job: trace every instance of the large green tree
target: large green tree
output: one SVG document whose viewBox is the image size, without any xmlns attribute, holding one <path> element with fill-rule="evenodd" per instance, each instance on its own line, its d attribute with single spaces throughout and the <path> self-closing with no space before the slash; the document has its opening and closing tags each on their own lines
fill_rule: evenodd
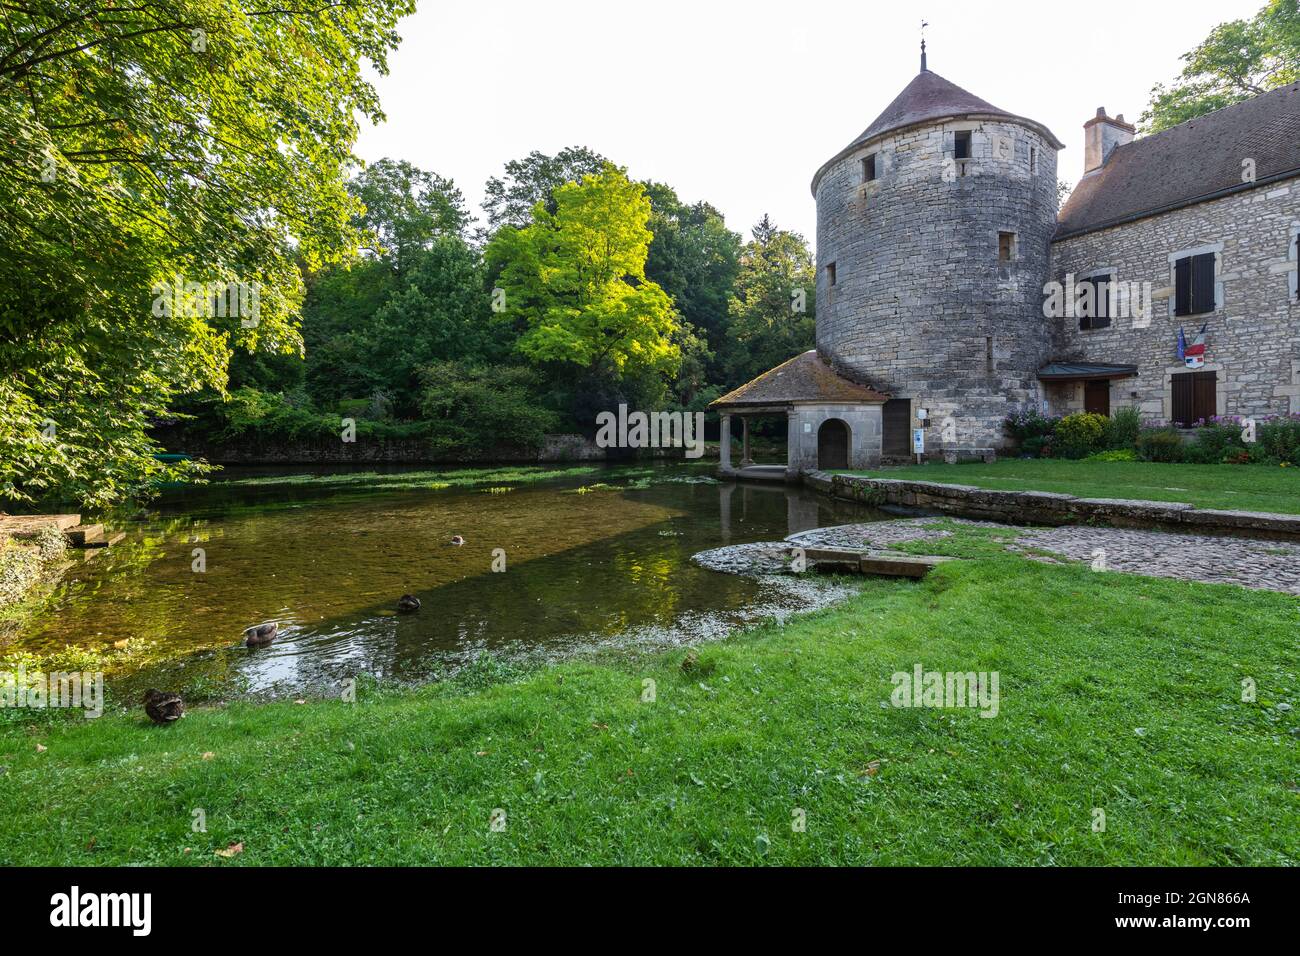
<svg viewBox="0 0 1300 956">
<path fill-rule="evenodd" d="M 223 388 L 233 349 L 293 352 L 302 348 L 295 322 L 303 292 L 300 268 L 316 270 L 355 249 L 357 204 L 344 187 L 359 117 L 382 118 L 375 91 L 363 75 L 363 60 L 384 73 L 398 18 L 414 10 L 414 0 L 342 0 L 321 4 L 278 4 L 252 0 L 4 0 L 0 36 L 0 497 L 13 500 L 58 493 L 98 505 L 126 495 L 160 472 L 146 428 L 179 392 Z M 256 314 L 219 315 L 206 294 L 170 295 L 177 280 L 196 291 L 212 283 L 237 283 L 256 292 Z"/>
<path fill-rule="evenodd" d="M 1169 88 L 1159 83 L 1153 88 L 1151 102 L 1139 121 L 1144 132 L 1156 132 L 1300 79 L 1300 7 L 1295 0 L 1272 0 L 1251 19 L 1226 22 L 1217 26 L 1200 46 L 1181 57 L 1187 65 Z"/>
<path fill-rule="evenodd" d="M 418 415 L 419 368 L 444 360 L 493 361 L 505 355 L 504 330 L 490 320 L 490 299 L 484 287 L 482 264 L 476 252 L 457 236 L 443 236 L 410 257 L 404 272 L 392 273 L 385 262 L 373 262 L 326 274 L 311 290 L 304 311 L 303 328 L 307 346 L 307 390 L 312 400 L 322 407 L 331 407 L 338 399 L 375 397 L 377 393 L 398 417 Z"/>
<path fill-rule="evenodd" d="M 349 190 L 364 206 L 358 225 L 378 243 L 368 251 L 388 261 L 395 271 L 401 272 L 419 251 L 428 249 L 440 236 L 462 237 L 471 217 L 463 196 L 453 181 L 421 169 L 406 161 L 384 158 L 364 168 L 349 185 Z"/>
<path fill-rule="evenodd" d="M 586 176 L 582 183 L 567 183 L 554 190 L 554 213 L 541 201 L 534 207 L 532 223 L 524 228 L 501 227 L 485 250 L 489 265 L 498 275 L 503 317 L 518 323 L 518 351 L 535 363 L 556 363 L 590 373 L 607 371 L 617 377 L 650 371 L 671 376 L 682 358 L 675 338 L 680 326 L 671 299 L 659 286 L 645 278 L 645 265 L 652 234 L 647 227 L 652 210 L 643 185 L 630 182 L 622 171 L 608 164 L 601 173 Z"/>
<path fill-rule="evenodd" d="M 738 271 L 742 242 L 741 237 L 727 228 L 722 214 L 707 202 L 683 203 L 672 188 L 663 184 L 651 182 L 644 184 L 653 209 L 648 227 L 653 234 L 645 269 L 646 275 L 668 293 L 686 324 L 694 328 L 710 352 L 717 354 L 725 344 L 728 309 Z M 718 370 L 711 364 L 707 371 L 715 374 Z"/>
<path fill-rule="evenodd" d="M 752 239 L 744 246 L 734 293 L 729 304 L 728 340 L 724 350 L 725 384 L 734 387 L 815 346 L 815 269 L 811 252 L 800 234 L 777 228 L 766 214 L 752 230 Z"/>
<path fill-rule="evenodd" d="M 584 146 L 562 148 L 554 157 L 534 150 L 526 158 L 506 162 L 504 177 L 490 177 L 485 186 L 485 198 L 482 207 L 487 217 L 489 232 L 506 225 L 522 228 L 532 221 L 534 207 L 542 202 L 549 212 L 555 213 L 554 191 L 567 183 L 581 181 L 584 176 L 600 173 L 609 162 L 604 157 Z"/>
</svg>

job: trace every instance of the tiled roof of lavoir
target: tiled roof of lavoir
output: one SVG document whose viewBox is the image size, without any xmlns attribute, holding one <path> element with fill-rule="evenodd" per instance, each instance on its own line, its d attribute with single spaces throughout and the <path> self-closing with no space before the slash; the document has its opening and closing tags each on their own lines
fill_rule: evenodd
<svg viewBox="0 0 1300 956">
<path fill-rule="evenodd" d="M 1300 83 L 1294 83 L 1114 148 L 1100 167 L 1083 177 L 1058 215 L 1057 240 L 1167 211 L 1234 191 L 1249 189 L 1300 174 Z M 1246 172 L 1253 172 L 1254 182 L 1246 181 Z"/>
<path fill-rule="evenodd" d="M 863 144 L 884 134 L 929 121 L 967 116 L 985 116 L 1012 119 L 1039 129 L 1056 148 L 1062 148 L 1062 144 L 1046 128 L 1035 122 L 1004 111 L 929 70 L 922 70 L 869 126 L 846 147 L 819 169 L 812 183 L 814 195 L 819 181 L 826 169 Z"/>
<path fill-rule="evenodd" d="M 1084 363 L 1052 362 L 1040 369 L 1037 376 L 1042 380 L 1062 380 L 1107 379 L 1135 376 L 1138 372 L 1137 365 L 1129 365 L 1105 363 Z"/>
<path fill-rule="evenodd" d="M 795 402 L 860 403 L 883 403 L 889 396 L 854 382 L 836 372 L 813 350 L 809 350 L 770 370 L 712 402 L 709 408 L 722 408 L 734 406 L 758 406 L 787 404 Z"/>
</svg>

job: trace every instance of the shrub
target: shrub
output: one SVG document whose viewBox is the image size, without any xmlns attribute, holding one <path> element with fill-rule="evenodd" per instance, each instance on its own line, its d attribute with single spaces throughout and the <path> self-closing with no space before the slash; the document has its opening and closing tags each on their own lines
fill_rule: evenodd
<svg viewBox="0 0 1300 956">
<path fill-rule="evenodd" d="M 1133 450 L 1141 425 L 1140 411 L 1135 407 L 1130 406 L 1115 410 L 1107 423 L 1103 440 L 1104 448 L 1112 450 Z"/>
<path fill-rule="evenodd" d="M 1031 411 L 1008 417 L 1005 422 L 1005 427 L 1009 435 L 1021 443 L 1037 438 L 1049 438 L 1053 433 L 1059 419 L 1044 416 L 1036 410 Z"/>
<path fill-rule="evenodd" d="M 1023 455 L 1030 457 L 1050 457 L 1050 436 L 1042 436 L 1040 435 L 1027 438 L 1021 441 L 1020 448 Z"/>
<path fill-rule="evenodd" d="M 1186 460 L 1198 463 L 1222 463 L 1231 455 L 1242 453 L 1249 455 L 1241 436 L 1241 425 L 1225 420 L 1213 420 L 1196 430 L 1193 442 L 1186 450 Z"/>
<path fill-rule="evenodd" d="M 1182 438 L 1178 430 L 1170 426 L 1141 429 L 1136 440 L 1137 454 L 1143 460 L 1157 462 L 1183 462 L 1187 456 Z"/>
<path fill-rule="evenodd" d="M 539 385 L 535 374 L 526 367 L 485 367 L 453 362 L 442 362 L 421 370 L 422 383 L 421 409 L 428 430 L 430 446 L 434 451 L 452 453 L 479 452 L 501 445 L 523 448 L 537 448 L 543 443 L 544 435 L 558 427 L 558 416 L 541 405 L 538 399 Z"/>
<path fill-rule="evenodd" d="M 1100 449 L 1107 426 L 1108 420 L 1106 416 L 1085 412 L 1064 417 L 1057 423 L 1052 447 L 1055 453 L 1068 458 L 1082 458 Z"/>
<path fill-rule="evenodd" d="M 1285 417 L 1270 418 L 1258 423 L 1256 431 L 1256 442 L 1251 450 L 1252 459 L 1272 463 L 1286 462 L 1300 466 L 1300 415 L 1293 414 Z"/>
</svg>

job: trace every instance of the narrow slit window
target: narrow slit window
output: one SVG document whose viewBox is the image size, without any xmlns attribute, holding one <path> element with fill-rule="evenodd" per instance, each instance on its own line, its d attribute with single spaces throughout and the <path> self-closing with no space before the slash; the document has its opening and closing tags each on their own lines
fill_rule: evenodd
<svg viewBox="0 0 1300 956">
<path fill-rule="evenodd" d="M 954 158 L 960 160 L 970 159 L 971 153 L 971 133 L 968 131 L 955 132 L 954 141 Z"/>
<path fill-rule="evenodd" d="M 832 287 L 836 285 L 837 280 L 836 263 L 829 263 L 826 267 L 826 273 L 828 285 Z"/>
<path fill-rule="evenodd" d="M 998 237 L 998 259 L 1002 262 L 1009 262 L 1014 260 L 1015 256 L 1016 234 L 1013 232 L 999 232 Z"/>
<path fill-rule="evenodd" d="M 1031 175 L 1037 175 L 1038 171 L 1038 151 L 1036 147 L 1030 147 L 1029 157 L 1030 159 L 1030 171 Z"/>
<path fill-rule="evenodd" d="M 878 154 L 872 153 L 865 157 L 862 161 L 864 182 L 869 182 L 874 181 L 878 178 L 877 163 Z"/>
</svg>

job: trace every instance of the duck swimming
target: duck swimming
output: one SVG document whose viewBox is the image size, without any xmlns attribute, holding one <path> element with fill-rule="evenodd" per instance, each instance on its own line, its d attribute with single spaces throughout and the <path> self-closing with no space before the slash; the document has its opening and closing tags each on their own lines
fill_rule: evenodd
<svg viewBox="0 0 1300 956">
<path fill-rule="evenodd" d="M 452 537 L 449 543 L 454 546 L 461 546 L 465 544 L 465 539 L 461 535 L 457 534 Z"/>
<path fill-rule="evenodd" d="M 412 613 L 419 610 L 421 606 L 420 600 L 412 595 L 407 594 L 400 597 L 397 602 L 397 610 L 401 613 Z"/>
<path fill-rule="evenodd" d="M 264 647 L 270 645 L 278 634 L 278 622 L 268 622 L 244 629 L 245 643 L 249 647 Z"/>
</svg>

